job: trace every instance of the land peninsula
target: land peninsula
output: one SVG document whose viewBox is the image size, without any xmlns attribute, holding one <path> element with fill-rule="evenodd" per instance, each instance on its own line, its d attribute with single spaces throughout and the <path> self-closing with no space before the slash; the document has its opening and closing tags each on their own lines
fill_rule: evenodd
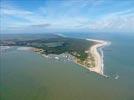
<svg viewBox="0 0 134 100">
<path fill-rule="evenodd" d="M 86 39 L 80 39 L 57 36 L 53 36 L 55 37 L 48 38 L 30 39 L 24 40 L 26 39 L 10 39 L 0 40 L 0 45 L 3 46 L 17 46 L 28 47 L 32 47 L 31 51 L 32 50 L 41 54 L 49 55 L 50 54 L 57 54 L 68 53 L 74 57 L 74 62 L 90 70 L 91 71 L 95 72 L 99 74 L 104 75 L 103 72 L 103 59 L 101 55 L 99 53 L 97 49 L 102 47 L 108 44 L 106 43 L 108 42 L 100 40 Z"/>
</svg>

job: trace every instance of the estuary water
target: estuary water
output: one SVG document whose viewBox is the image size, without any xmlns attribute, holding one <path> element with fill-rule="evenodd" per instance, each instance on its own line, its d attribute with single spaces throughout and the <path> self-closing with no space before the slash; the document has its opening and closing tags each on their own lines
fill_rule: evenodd
<svg viewBox="0 0 134 100">
<path fill-rule="evenodd" d="M 31 51 L 17 50 L 17 47 L 13 47 L 3 52 L 1 52 L 0 57 L 0 94 L 1 100 L 134 100 L 134 58 L 133 60 L 134 52 L 134 37 L 126 35 L 100 35 L 74 34 L 74 37 L 90 38 L 97 39 L 101 39 L 111 41 L 111 45 L 107 47 L 103 48 L 104 56 L 104 73 L 110 77 L 106 78 L 88 70 L 70 61 L 62 61 L 55 59 L 50 59 L 42 56 L 36 53 Z M 66 36 L 70 36 L 70 34 L 65 34 Z"/>
</svg>

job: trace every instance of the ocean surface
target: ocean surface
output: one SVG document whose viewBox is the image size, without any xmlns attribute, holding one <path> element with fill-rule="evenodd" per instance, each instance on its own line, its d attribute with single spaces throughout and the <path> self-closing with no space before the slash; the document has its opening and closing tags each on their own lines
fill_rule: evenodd
<svg viewBox="0 0 134 100">
<path fill-rule="evenodd" d="M 66 36 L 85 39 L 86 38 L 101 39 L 106 40 L 111 42 L 111 45 L 103 48 L 104 58 L 104 73 L 110 77 L 106 78 L 88 70 L 76 64 L 71 61 L 62 61 L 54 59 L 46 58 L 38 54 L 31 51 L 17 50 L 17 47 L 13 47 L 3 52 L 1 52 L 0 57 L 0 94 L 1 100 L 134 100 L 134 43 L 134 36 L 129 35 L 125 34 L 97 34 L 78 33 L 80 34 L 72 33 L 64 33 L 64 36 Z"/>
</svg>

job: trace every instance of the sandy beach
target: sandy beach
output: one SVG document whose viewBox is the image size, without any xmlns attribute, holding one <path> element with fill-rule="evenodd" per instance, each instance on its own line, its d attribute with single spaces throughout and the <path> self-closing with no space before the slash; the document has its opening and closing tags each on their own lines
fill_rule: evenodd
<svg viewBox="0 0 134 100">
<path fill-rule="evenodd" d="M 99 40 L 89 39 L 85 39 L 87 40 L 96 42 L 98 43 L 94 45 L 89 49 L 89 53 L 91 53 L 95 60 L 95 67 L 88 68 L 90 69 L 88 70 L 95 72 L 104 76 L 105 76 L 107 75 L 104 75 L 103 68 L 104 67 L 103 60 L 103 54 L 101 56 L 97 49 L 99 48 L 103 48 L 104 46 L 108 45 L 108 42 L 107 41 Z M 104 53 L 102 51 L 100 52 Z"/>
<path fill-rule="evenodd" d="M 75 58 L 75 61 L 74 62 L 90 70 L 91 71 L 92 71 L 104 76 L 107 76 L 105 75 L 104 75 L 103 66 L 104 68 L 103 59 L 103 53 L 102 48 L 107 45 L 108 45 L 110 44 L 106 41 L 100 40 L 90 39 L 86 39 L 86 40 L 95 42 L 96 44 L 90 47 L 88 51 L 87 49 L 88 57 L 84 62 L 84 64 L 79 63 L 77 58 L 76 60 Z M 45 51 L 42 49 L 35 48 L 31 47 L 19 47 L 18 50 L 30 50 L 36 52 L 40 54 L 41 54 Z M 94 59 L 94 62 L 93 60 L 94 66 L 93 65 L 87 66 L 87 63 L 91 63 L 91 58 L 90 60 L 91 55 Z M 99 54 L 98 49 L 99 47 L 100 52 Z"/>
</svg>

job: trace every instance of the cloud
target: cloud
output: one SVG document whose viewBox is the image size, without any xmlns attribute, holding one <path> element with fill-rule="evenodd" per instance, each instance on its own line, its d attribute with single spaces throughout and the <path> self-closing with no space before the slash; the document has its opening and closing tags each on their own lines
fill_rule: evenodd
<svg viewBox="0 0 134 100">
<path fill-rule="evenodd" d="M 30 25 L 30 27 L 42 27 L 43 28 L 51 26 L 51 24 L 46 23 L 44 24 L 40 24 Z"/>
<path fill-rule="evenodd" d="M 126 11 L 111 13 L 112 14 L 108 14 L 104 16 L 103 17 L 91 22 L 87 25 L 89 29 L 99 31 L 112 31 L 110 32 L 115 31 L 123 32 L 121 31 L 128 32 L 126 31 L 133 32 L 134 32 L 134 15 L 133 10 L 126 10 Z"/>
<path fill-rule="evenodd" d="M 32 11 L 22 9 L 9 5 L 5 5 L 7 6 L 1 6 L 0 10 L 1 8 L 0 16 L 1 16 L 0 20 L 1 20 L 0 28 L 1 26 L 0 31 L 3 33 L 19 33 L 28 32 L 32 33 L 30 32 L 45 30 L 45 28 L 49 27 L 50 26 L 51 26 L 43 15 L 40 15 L 39 13 Z"/>
<path fill-rule="evenodd" d="M 1 13 L 0 13 L 2 17 L 11 17 L 9 18 L 13 17 L 12 20 L 19 19 L 19 20 L 23 20 L 24 22 L 28 22 L 30 24 L 36 24 L 45 23 L 46 21 L 45 17 L 40 15 L 39 13 L 38 15 L 38 13 L 26 10 L 24 10 L 10 6 L 5 6 L 7 7 L 1 7 Z"/>
<path fill-rule="evenodd" d="M 59 30 L 64 31 L 65 29 L 68 30 L 78 30 L 85 31 L 83 30 L 94 31 L 129 31 L 134 32 L 134 10 L 131 6 L 129 9 L 130 3 L 131 2 L 121 2 L 117 4 L 118 3 L 113 1 L 107 2 L 107 0 L 68 0 L 70 1 L 64 0 L 60 1 L 60 0 L 57 1 L 53 0 L 50 0 L 46 1 L 45 5 L 43 4 L 34 9 L 30 9 L 26 8 L 26 10 L 24 7 L 20 8 L 16 6 L 9 4 L 4 4 L 1 6 L 1 10 L 0 14 L 1 18 L 0 17 L 1 23 L 1 30 L 16 31 L 17 29 L 17 32 L 22 31 L 29 31 L 34 32 L 34 30 L 40 31 L 44 31 L 48 30 L 52 31 L 53 30 Z M 124 5 L 128 5 L 125 8 Z"/>
</svg>

